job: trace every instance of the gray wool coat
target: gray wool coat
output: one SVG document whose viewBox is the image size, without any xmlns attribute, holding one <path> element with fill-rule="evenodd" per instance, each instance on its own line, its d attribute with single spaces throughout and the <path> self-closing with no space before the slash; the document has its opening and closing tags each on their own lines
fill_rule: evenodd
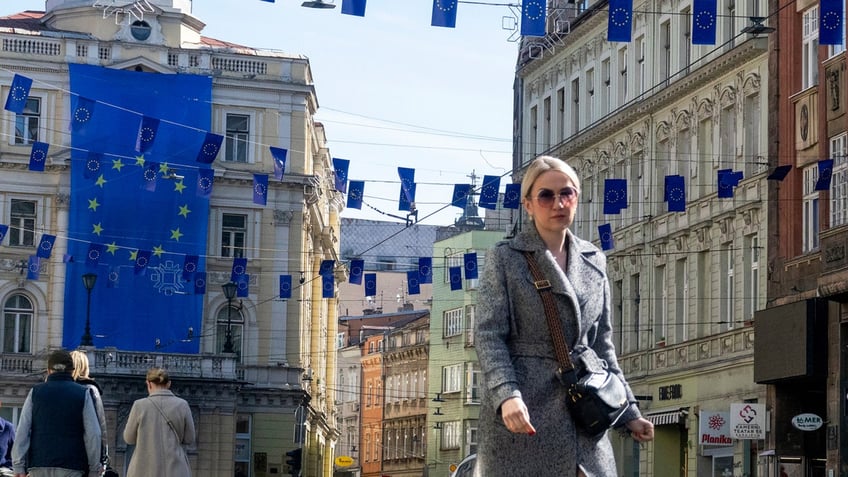
<svg viewBox="0 0 848 477">
<path fill-rule="evenodd" d="M 550 281 L 565 335 L 573 359 L 583 349 L 605 360 L 610 370 L 622 377 L 611 336 L 610 291 L 606 270 L 606 257 L 598 248 L 568 232 L 568 259 L 566 274 L 559 268 L 535 228 L 532 226 L 509 241 L 499 243 L 488 252 L 478 292 L 479 299 L 475 327 L 475 344 L 482 373 L 482 398 L 478 432 L 478 454 L 475 474 L 482 477 L 553 476 L 575 476 L 579 465 L 588 477 L 616 476 L 616 468 L 611 444 L 606 434 L 596 438 L 590 438 L 576 429 L 566 408 L 566 388 L 557 378 L 558 365 L 539 293 L 536 288 L 523 251 L 533 252 L 543 274 Z M 536 435 L 513 434 L 504 425 L 500 413 L 500 405 L 510 397 L 521 397 L 528 407 L 530 421 L 536 429 Z M 624 380 L 631 405 L 620 422 L 624 423 L 641 416 L 630 388 Z"/>
<path fill-rule="evenodd" d="M 148 397 L 135 401 L 130 412 L 123 435 L 127 444 L 136 444 L 127 473 L 127 477 L 188 477 L 192 475 L 189 461 L 183 446 L 195 443 L 195 426 L 189 405 L 186 401 L 176 396 L 169 390 L 154 390 Z"/>
</svg>

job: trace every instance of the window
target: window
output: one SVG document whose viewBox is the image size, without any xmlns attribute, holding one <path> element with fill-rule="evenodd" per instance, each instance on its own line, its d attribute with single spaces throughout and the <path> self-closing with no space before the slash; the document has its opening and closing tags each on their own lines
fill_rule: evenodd
<svg viewBox="0 0 848 477">
<path fill-rule="evenodd" d="M 4 306 L 4 321 L 2 331 L 2 353 L 31 353 L 31 343 L 32 325 L 34 313 L 33 306 L 29 299 L 23 295 L 13 295 L 6 302 Z"/>
<path fill-rule="evenodd" d="M 466 404 L 480 404 L 480 371 L 477 367 L 476 363 L 472 362 L 465 363 L 467 367 L 466 378 L 466 393 L 465 400 Z"/>
<path fill-rule="evenodd" d="M 711 193 L 714 189 L 715 180 L 712 176 L 712 172 L 716 165 L 713 161 L 713 121 L 708 115 L 699 122 L 697 139 L 698 149 L 697 161 L 699 165 L 698 176 L 699 192 L 698 197 L 703 197 Z"/>
<path fill-rule="evenodd" d="M 687 331 L 688 325 L 687 318 L 689 314 L 687 297 L 689 292 L 688 287 L 688 272 L 686 259 L 678 259 L 675 264 L 675 330 L 674 343 L 681 343 L 687 340 Z"/>
<path fill-rule="evenodd" d="M 245 257 L 245 247 L 247 228 L 247 215 L 229 214 L 224 213 L 222 217 L 221 257 L 241 258 Z"/>
<path fill-rule="evenodd" d="M 444 311 L 443 327 L 444 333 L 444 337 L 456 336 L 462 333 L 463 309 L 460 308 Z"/>
<path fill-rule="evenodd" d="M 10 217 L 11 221 L 8 233 L 10 246 L 35 246 L 34 240 L 36 217 L 36 202 L 27 200 L 11 199 L 11 212 Z"/>
<path fill-rule="evenodd" d="M 698 337 L 709 334 L 709 328 L 707 323 L 712 320 L 705 319 L 712 316 L 711 307 L 712 290 L 710 287 L 712 280 L 713 267 L 711 264 L 711 253 L 707 251 L 703 251 L 697 253 L 697 287 L 696 296 L 698 297 L 697 306 L 698 317 L 705 317 L 697 324 L 698 333 Z"/>
<path fill-rule="evenodd" d="M 636 41 L 636 52 L 637 56 L 636 61 L 637 71 L 635 91 L 637 95 L 640 95 L 646 91 L 647 87 L 647 69 L 645 54 L 646 47 L 645 46 L 645 36 L 639 36 Z"/>
<path fill-rule="evenodd" d="M 726 0 L 726 12 L 723 19 L 719 19 L 720 22 L 724 24 L 724 31 L 722 40 L 726 42 L 724 46 L 725 52 L 735 46 L 735 41 L 740 30 L 736 25 L 736 15 L 735 0 Z"/>
<path fill-rule="evenodd" d="M 830 193 L 830 227 L 837 227 L 848 224 L 848 134 L 843 133 L 831 139 L 830 144 L 830 156 L 834 161 L 831 180 Z"/>
<path fill-rule="evenodd" d="M 818 165 L 814 164 L 803 169 L 802 235 L 803 233 L 802 248 L 803 253 L 809 252 L 818 249 L 819 245 L 819 194 L 815 187 L 818 177 Z"/>
<path fill-rule="evenodd" d="M 761 112 L 760 107 L 760 97 L 758 93 L 745 96 L 743 106 L 743 125 L 745 166 L 744 175 L 746 177 L 753 175 L 760 167 L 756 164 L 764 161 L 758 158 L 760 154 L 759 147 L 759 139 L 761 135 L 759 132 L 760 116 Z"/>
<path fill-rule="evenodd" d="M 618 50 L 618 63 L 620 78 L 617 88 L 618 94 L 618 102 L 616 106 L 619 107 L 623 106 L 628 100 L 628 77 L 627 73 L 628 69 L 628 62 L 627 47 L 625 46 Z"/>
<path fill-rule="evenodd" d="M 803 90 L 818 84 L 818 70 L 819 66 L 818 57 L 818 33 L 819 23 L 818 19 L 819 9 L 818 5 L 804 11 L 802 18 L 802 79 L 801 89 Z"/>
<path fill-rule="evenodd" d="M 663 84 L 667 84 L 671 74 L 671 25 L 670 21 L 666 21 L 660 24 L 661 48 L 659 79 Z"/>
<path fill-rule="evenodd" d="M 602 60 L 601 67 L 601 79 L 602 83 L 601 88 L 601 95 L 600 99 L 601 103 L 600 108 L 600 115 L 604 116 L 610 113 L 610 103 L 612 94 L 610 66 L 610 58 L 606 58 Z"/>
<path fill-rule="evenodd" d="M 680 43 L 679 58 L 679 68 L 683 73 L 688 73 L 691 61 L 691 53 L 692 49 L 691 42 L 691 29 L 692 21 L 691 10 L 688 6 L 680 13 L 681 22 L 680 26 L 682 30 L 683 41 Z"/>
<path fill-rule="evenodd" d="M 15 115 L 15 133 L 14 144 L 25 145 L 38 141 L 38 135 L 41 112 L 41 100 L 38 98 L 29 97 L 24 107 L 23 113 Z"/>
<path fill-rule="evenodd" d="M 655 307 L 654 314 L 653 331 L 654 337 L 657 342 L 662 341 L 665 337 L 666 313 L 665 266 L 660 266 L 655 268 L 654 285 L 655 285 L 654 294 Z"/>
<path fill-rule="evenodd" d="M 745 294 L 745 320 L 752 320 L 754 316 L 754 312 L 758 309 L 759 293 L 759 257 L 760 253 L 758 239 L 756 235 L 745 237 L 745 254 L 744 258 L 746 275 L 744 280 Z"/>
<path fill-rule="evenodd" d="M 617 350 L 624 350 L 624 321 L 623 308 L 624 304 L 623 291 L 623 280 L 614 280 L 612 288 L 612 303 L 613 334 L 613 342 Z"/>
<path fill-rule="evenodd" d="M 637 351 L 641 349 L 640 344 L 640 305 L 641 301 L 640 286 L 640 274 L 633 274 L 630 278 L 630 293 L 632 301 L 630 308 L 630 318 L 629 329 L 631 330 L 629 334 L 630 340 L 632 344 L 629 348 L 630 351 Z"/>
<path fill-rule="evenodd" d="M 234 351 L 237 355 L 241 356 L 241 348 L 243 332 L 243 318 L 241 314 L 241 310 L 235 306 L 232 306 L 228 309 L 225 305 L 218 313 L 217 320 L 216 343 L 216 348 L 219 353 L 223 351 L 227 337 L 227 331 L 229 326 Z"/>
<path fill-rule="evenodd" d="M 225 161 L 246 163 L 248 158 L 248 149 L 250 130 L 250 117 L 246 115 L 234 114 L 226 114 L 226 130 Z"/>
<path fill-rule="evenodd" d="M 235 475 L 249 475 L 249 467 L 251 454 L 251 418 L 249 414 L 237 414 L 236 425 L 236 434 L 234 460 L 235 462 Z"/>
<path fill-rule="evenodd" d="M 595 78 L 594 69 L 590 69 L 586 71 L 586 82 L 587 104 L 585 111 L 585 118 L 586 116 L 585 124 L 588 125 L 593 123 L 597 114 L 597 110 L 595 90 Z"/>
<path fill-rule="evenodd" d="M 737 131 L 736 118 L 736 110 L 732 104 L 727 107 L 722 109 L 720 115 L 720 134 L 721 154 L 719 158 L 721 168 L 734 168 L 736 157 L 736 135 Z"/>
<path fill-rule="evenodd" d="M 477 421 L 468 421 L 466 431 L 466 448 L 463 454 L 466 455 L 474 454 L 477 452 L 478 434 Z"/>
<path fill-rule="evenodd" d="M 474 346 L 474 333 L 475 317 L 476 305 L 466 305 L 465 310 L 465 315 L 467 319 L 465 327 L 466 338 L 465 345 L 468 346 Z"/>
<path fill-rule="evenodd" d="M 442 392 L 447 393 L 460 392 L 461 390 L 463 371 L 463 364 L 452 365 L 443 367 L 443 375 Z"/>
<path fill-rule="evenodd" d="M 721 251 L 720 266 L 722 273 L 720 280 L 720 292 L 722 316 L 719 317 L 719 322 L 722 323 L 721 329 L 724 330 L 732 329 L 734 325 L 735 292 L 734 277 L 734 267 L 733 246 L 733 242 L 729 242 L 725 245 L 725 249 Z"/>
<path fill-rule="evenodd" d="M 453 449 L 459 449 L 461 445 L 461 421 L 451 421 L 442 423 L 442 431 L 441 448 L 442 450 Z"/>
<path fill-rule="evenodd" d="M 556 127 L 558 133 L 556 137 L 557 141 L 562 141 L 565 137 L 566 133 L 565 126 L 565 88 L 558 88 L 556 95 L 557 106 Z"/>
<path fill-rule="evenodd" d="M 571 83 L 571 100 L 573 104 L 571 117 L 570 119 L 571 123 L 570 134 L 575 135 L 580 129 L 580 85 L 579 78 L 574 78 Z"/>
<path fill-rule="evenodd" d="M 538 152 L 538 110 L 537 106 L 532 106 L 530 110 L 530 136 L 529 140 L 530 150 L 531 155 L 535 157 Z"/>
<path fill-rule="evenodd" d="M 551 97 L 549 96 L 544 98 L 543 105 L 544 122 L 543 135 L 543 150 L 548 150 L 551 145 Z"/>
</svg>

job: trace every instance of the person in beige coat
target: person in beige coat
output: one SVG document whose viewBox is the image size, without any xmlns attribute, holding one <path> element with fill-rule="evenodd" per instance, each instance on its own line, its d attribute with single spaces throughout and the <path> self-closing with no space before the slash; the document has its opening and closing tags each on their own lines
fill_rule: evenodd
<svg viewBox="0 0 848 477">
<path fill-rule="evenodd" d="M 189 405 L 186 401 L 174 395 L 170 390 L 171 381 L 166 370 L 152 367 L 147 373 L 146 380 L 149 396 L 135 401 L 130 412 L 123 435 L 126 443 L 136 446 L 132 456 L 127 473 L 127 477 L 191 477 L 191 468 L 184 446 L 195 443 L 195 426 Z"/>
</svg>

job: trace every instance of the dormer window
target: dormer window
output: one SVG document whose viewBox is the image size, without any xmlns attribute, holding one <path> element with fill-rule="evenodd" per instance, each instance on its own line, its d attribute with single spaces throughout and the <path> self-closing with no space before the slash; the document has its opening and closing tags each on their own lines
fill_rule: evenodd
<svg viewBox="0 0 848 477">
<path fill-rule="evenodd" d="M 151 26 L 145 21 L 141 20 L 137 20 L 131 24 L 130 29 L 131 34 L 133 38 L 139 41 L 145 41 L 150 37 L 151 33 Z"/>
</svg>

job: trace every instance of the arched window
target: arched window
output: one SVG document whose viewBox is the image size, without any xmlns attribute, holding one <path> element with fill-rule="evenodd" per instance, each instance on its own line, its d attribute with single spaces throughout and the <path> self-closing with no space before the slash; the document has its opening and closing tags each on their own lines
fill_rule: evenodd
<svg viewBox="0 0 848 477">
<path fill-rule="evenodd" d="M 31 341 L 33 314 L 33 306 L 30 300 L 23 295 L 13 295 L 5 302 L 3 312 L 2 343 L 2 353 L 31 353 Z"/>
<path fill-rule="evenodd" d="M 239 307 L 231 306 L 228 313 L 228 308 L 225 306 L 218 312 L 216 334 L 216 349 L 218 353 L 223 353 L 226 341 L 228 327 L 230 328 L 232 335 L 233 350 L 237 355 L 241 357 L 242 340 L 244 324 L 244 320 Z"/>
</svg>

